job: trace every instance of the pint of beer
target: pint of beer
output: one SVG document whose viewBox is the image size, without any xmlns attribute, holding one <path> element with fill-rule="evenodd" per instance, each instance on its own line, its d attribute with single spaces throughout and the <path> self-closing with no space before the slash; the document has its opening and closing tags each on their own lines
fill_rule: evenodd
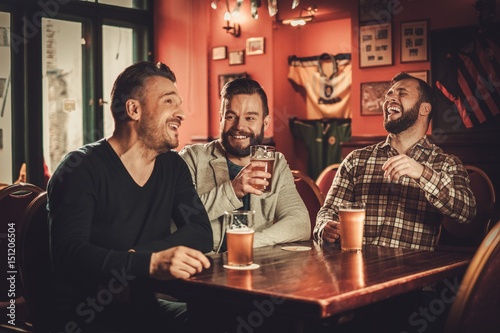
<svg viewBox="0 0 500 333">
<path fill-rule="evenodd" d="M 271 183 L 273 172 L 275 157 L 275 147 L 271 146 L 262 145 L 250 146 L 250 155 L 251 161 L 265 162 L 267 164 L 264 166 L 254 167 L 253 170 L 262 171 L 267 172 L 271 174 L 271 178 L 267 179 L 269 185 L 267 186 L 261 185 L 253 187 L 260 190 L 264 192 L 269 192 L 271 188 Z"/>
<path fill-rule="evenodd" d="M 365 203 L 360 203 L 344 202 L 339 207 L 340 237 L 340 243 L 342 251 L 361 251 L 363 242 L 363 234 L 366 211 Z"/>
<path fill-rule="evenodd" d="M 253 264 L 253 259 L 254 219 L 255 211 L 235 210 L 235 211 L 225 212 L 224 219 L 227 226 L 226 235 L 228 255 L 228 265 L 235 266 L 247 266 Z"/>
</svg>

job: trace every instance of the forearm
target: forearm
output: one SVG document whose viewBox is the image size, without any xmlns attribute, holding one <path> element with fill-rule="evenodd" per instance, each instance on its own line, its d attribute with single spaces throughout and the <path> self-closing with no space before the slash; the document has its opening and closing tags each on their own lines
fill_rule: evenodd
<svg viewBox="0 0 500 333">
<path fill-rule="evenodd" d="M 256 232 L 254 238 L 254 247 L 259 247 L 290 242 L 308 240 L 310 237 L 310 225 L 309 218 L 306 211 L 304 216 L 300 215 L 294 218 L 283 219 L 275 223 L 271 226 L 259 232 Z"/>
<path fill-rule="evenodd" d="M 424 167 L 424 171 L 418 182 L 419 186 L 425 191 L 425 195 L 428 201 L 442 214 L 456 220 L 461 223 L 468 223 L 472 221 L 476 215 L 476 202 L 473 194 L 469 187 L 469 183 L 466 172 L 463 166 L 452 165 L 446 170 L 438 172 L 427 166 Z"/>
</svg>

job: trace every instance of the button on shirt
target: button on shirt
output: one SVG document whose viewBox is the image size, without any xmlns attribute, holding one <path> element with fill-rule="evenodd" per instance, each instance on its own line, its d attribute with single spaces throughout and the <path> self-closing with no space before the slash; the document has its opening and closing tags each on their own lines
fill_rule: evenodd
<svg viewBox="0 0 500 333">
<path fill-rule="evenodd" d="M 408 150 L 407 155 L 425 166 L 422 175 L 417 181 L 404 175 L 394 182 L 384 177 L 382 166 L 388 158 L 400 154 L 390 144 L 390 136 L 386 141 L 354 151 L 347 156 L 341 165 L 330 189 L 324 205 L 318 213 L 314 235 L 315 239 L 321 239 L 323 229 L 326 223 L 331 220 L 338 221 L 338 205 L 344 201 L 360 201 L 366 203 L 366 214 L 364 236 L 364 244 L 427 250 L 433 250 L 439 225 L 444 214 L 460 223 L 469 223 L 475 217 L 476 211 L 475 197 L 470 189 L 467 171 L 459 159 L 452 155 L 444 154 L 440 148 L 430 143 L 425 136 Z"/>
</svg>

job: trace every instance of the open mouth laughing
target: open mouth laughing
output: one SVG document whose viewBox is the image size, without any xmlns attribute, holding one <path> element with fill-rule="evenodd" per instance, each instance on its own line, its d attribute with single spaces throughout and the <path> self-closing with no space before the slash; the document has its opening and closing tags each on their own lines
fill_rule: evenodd
<svg viewBox="0 0 500 333">
<path fill-rule="evenodd" d="M 387 119 L 389 119 L 393 117 L 395 115 L 403 113 L 401 107 L 397 105 L 391 104 L 386 109 L 386 115 Z"/>
</svg>

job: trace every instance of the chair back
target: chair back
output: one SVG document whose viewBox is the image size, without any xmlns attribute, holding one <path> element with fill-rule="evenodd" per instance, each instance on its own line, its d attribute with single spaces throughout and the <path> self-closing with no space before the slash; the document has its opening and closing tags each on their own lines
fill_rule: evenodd
<svg viewBox="0 0 500 333">
<path fill-rule="evenodd" d="M 445 327 L 445 333 L 499 332 L 500 326 L 500 222 L 499 220 L 484 239 L 471 261 L 467 269 L 460 286 L 455 300 L 451 307 Z"/>
<path fill-rule="evenodd" d="M 340 165 L 339 163 L 335 163 L 337 164 L 332 164 L 325 168 L 320 174 L 316 180 L 316 184 L 317 184 L 322 194 L 325 199 L 332 184 L 333 180 Z"/>
<path fill-rule="evenodd" d="M 485 236 L 492 227 L 492 220 L 494 213 L 494 207 L 496 200 L 496 195 L 494 187 L 490 179 L 486 173 L 478 167 L 466 165 L 470 181 L 470 186 L 476 200 L 477 215 L 471 224 L 460 224 L 448 217 L 444 217 L 442 222 L 437 240 L 437 247 L 447 247 L 449 246 L 457 248 L 468 249 L 471 251 L 475 251 L 481 243 Z"/>
<path fill-rule="evenodd" d="M 305 204 L 308 210 L 310 218 L 311 224 L 311 239 L 312 237 L 312 233 L 315 225 L 316 219 L 317 214 L 323 204 L 324 200 L 323 196 L 320 190 L 312 178 L 298 170 L 291 170 L 294 177 L 294 181 L 298 192 Z"/>
<path fill-rule="evenodd" d="M 25 291 L 25 297 L 35 328 L 39 321 L 47 302 L 47 286 L 52 275 L 52 267 L 50 255 L 49 227 L 47 205 L 47 195 L 45 191 L 35 198 L 27 207 L 19 237 L 19 264 L 21 276 L 21 280 Z"/>
<path fill-rule="evenodd" d="M 12 251 L 16 251 L 19 232 L 21 226 L 24 213 L 30 202 L 38 195 L 44 191 L 40 187 L 27 183 L 20 183 L 8 186 L 0 191 L 0 250 L 3 256 L 15 256 L 17 259 L 17 253 Z M 7 269 L 3 269 L 0 273 L 0 290 L 9 290 L 9 282 L 7 279 Z M 18 282 L 16 290 L 16 297 L 23 294 L 21 284 Z M 9 300 L 7 293 L 0 293 L 0 302 Z M 18 271 L 17 266 L 18 262 L 12 262 L 13 268 L 9 271 Z M 16 281 L 20 281 L 19 275 L 16 273 Z M 15 245 L 15 248 L 8 248 Z"/>
</svg>

